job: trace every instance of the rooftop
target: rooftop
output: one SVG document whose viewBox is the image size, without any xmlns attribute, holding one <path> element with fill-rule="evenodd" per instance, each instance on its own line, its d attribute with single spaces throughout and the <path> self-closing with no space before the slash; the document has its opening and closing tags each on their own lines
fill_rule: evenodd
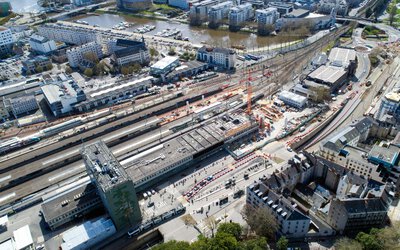
<svg viewBox="0 0 400 250">
<path fill-rule="evenodd" d="M 399 153 L 400 149 L 397 146 L 391 145 L 388 147 L 382 147 L 378 145 L 374 145 L 370 152 L 369 151 L 368 159 L 373 161 L 377 160 L 392 166 L 396 165 L 397 162 L 398 164 Z"/>
<path fill-rule="evenodd" d="M 173 63 L 176 63 L 174 62 L 179 61 L 179 58 L 177 57 L 167 56 L 158 61 L 150 67 L 153 68 L 162 70 L 164 69 Z"/>
<path fill-rule="evenodd" d="M 66 81 L 66 82 L 47 84 L 41 87 L 42 90 L 44 95 L 49 103 L 52 104 L 56 102 L 58 102 L 65 98 L 76 97 L 81 94 L 83 94 L 82 90 L 72 81 Z"/>
<path fill-rule="evenodd" d="M 279 97 L 282 97 L 290 99 L 299 103 L 301 103 L 307 101 L 307 98 L 303 96 L 296 94 L 295 93 L 284 90 L 279 93 Z"/>
<path fill-rule="evenodd" d="M 33 244 L 33 241 L 31 233 L 29 227 L 29 225 L 26 225 L 14 231 L 13 233 L 15 244 L 15 249 L 17 250 L 24 249 L 29 246 Z"/>
<path fill-rule="evenodd" d="M 400 103 L 400 91 L 393 91 L 391 92 L 386 94 L 385 97 L 387 99 L 394 102 Z"/>
<path fill-rule="evenodd" d="M 351 61 L 355 61 L 356 59 L 356 54 L 355 50 L 351 49 L 341 48 L 335 47 L 330 51 L 329 56 L 328 58 L 331 63 L 332 64 L 336 66 L 347 67 L 350 63 Z"/>
<path fill-rule="evenodd" d="M 198 52 L 208 53 L 211 52 L 219 53 L 224 54 L 233 54 L 235 53 L 234 50 L 228 49 L 229 48 L 215 47 L 204 46 L 200 48 L 199 48 Z"/>
<path fill-rule="evenodd" d="M 310 78 L 319 80 L 330 84 L 334 84 L 335 83 L 345 75 L 348 73 L 343 68 L 339 67 L 335 67 L 322 65 L 308 75 Z"/>
<path fill-rule="evenodd" d="M 105 192 L 114 186 L 129 180 L 128 176 L 124 169 L 103 141 L 99 141 L 89 145 L 84 146 L 82 150 L 82 154 L 87 170 L 93 178 L 95 178 L 98 184 L 98 188 L 101 188 Z"/>
<path fill-rule="evenodd" d="M 35 34 L 34 34 L 30 37 L 30 41 L 32 41 L 38 43 L 44 43 L 50 40 L 48 40 L 48 39 L 42 36 Z"/>
</svg>

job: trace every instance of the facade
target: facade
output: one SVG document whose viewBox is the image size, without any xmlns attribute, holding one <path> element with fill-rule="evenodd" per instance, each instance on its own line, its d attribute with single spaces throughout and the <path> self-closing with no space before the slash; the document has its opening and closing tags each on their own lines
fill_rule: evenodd
<svg viewBox="0 0 400 250">
<path fill-rule="evenodd" d="M 12 9 L 10 2 L 6 1 L 1 1 L 0 4 L 0 17 L 4 17 L 9 15 Z"/>
<path fill-rule="evenodd" d="M 99 195 L 98 195 L 95 187 L 90 182 L 89 177 L 85 177 L 72 184 L 67 185 L 66 188 L 61 189 L 46 195 L 42 197 L 43 202 L 41 206 L 43 217 L 45 221 L 52 231 L 66 224 L 83 216 L 97 209 L 102 209 L 102 202 Z"/>
<path fill-rule="evenodd" d="M 29 42 L 30 45 L 32 50 L 38 53 L 45 54 L 47 54 L 57 49 L 57 47 L 54 41 L 53 40 L 49 40 L 46 38 L 35 34 L 31 36 Z"/>
<path fill-rule="evenodd" d="M 203 47 L 199 49 L 197 55 L 197 59 L 200 61 L 206 62 L 212 67 L 216 66 L 215 67 L 227 70 L 233 69 L 235 67 L 236 59 L 236 55 L 234 51 L 226 48 L 216 48 L 203 46 Z"/>
<path fill-rule="evenodd" d="M 86 100 L 86 96 L 82 89 L 72 80 L 68 80 L 66 81 L 58 82 L 45 85 L 41 87 L 42 92 L 48 105 L 54 116 L 60 116 L 67 113 L 74 111 L 74 105 L 85 100 Z"/>
<path fill-rule="evenodd" d="M 331 14 L 333 9 L 334 10 L 335 10 L 338 16 L 339 15 L 343 16 L 347 15 L 348 11 L 348 3 L 345 1 L 347 0 L 322 0 L 319 4 L 318 11 L 319 13 L 326 14 Z"/>
<path fill-rule="evenodd" d="M 285 104 L 296 108 L 300 109 L 304 108 L 307 102 L 307 98 L 303 96 L 296 94 L 292 92 L 287 91 L 283 90 L 285 91 L 281 91 L 278 95 L 279 100 L 283 101 Z"/>
<path fill-rule="evenodd" d="M 227 18 L 231 7 L 233 6 L 233 3 L 230 1 L 226 1 L 212 6 L 208 12 L 208 18 L 209 24 L 208 24 L 210 28 L 215 28 L 219 26 L 222 20 Z"/>
<path fill-rule="evenodd" d="M 240 5 L 239 5 L 232 8 L 230 10 L 228 18 L 229 20 L 229 29 L 233 31 L 237 31 L 238 30 L 243 26 L 244 22 L 245 22 L 254 18 L 254 10 L 251 4 L 252 3 L 245 3 Z"/>
<path fill-rule="evenodd" d="M 271 7 L 270 8 L 264 9 L 260 9 L 256 10 L 256 15 L 257 23 L 260 25 L 273 25 L 279 17 L 279 13 L 277 9 L 278 8 Z"/>
<path fill-rule="evenodd" d="M 72 27 L 61 24 L 55 23 L 53 24 L 48 24 L 42 25 L 37 27 L 38 33 L 39 35 L 47 38 L 51 40 L 63 42 L 70 44 L 77 45 L 81 45 L 92 42 L 96 42 L 100 44 L 101 42 L 100 36 L 97 33 L 97 32 L 91 29 L 78 27 Z"/>
<path fill-rule="evenodd" d="M 27 95 L 25 96 L 19 97 L 11 99 L 10 100 L 10 104 L 12 112 L 13 113 L 15 117 L 19 117 L 21 115 L 26 114 L 33 111 L 38 109 L 39 108 L 37 102 L 37 101 L 34 95 Z"/>
<path fill-rule="evenodd" d="M 82 102 L 75 104 L 73 108 L 81 112 L 86 111 L 92 110 L 95 108 L 116 103 L 120 101 L 125 100 L 144 93 L 152 86 L 152 82 L 155 80 L 153 76 L 149 76 L 144 78 L 139 79 L 116 82 L 99 88 L 95 90 L 86 92 L 86 100 Z"/>
<path fill-rule="evenodd" d="M 66 51 L 66 56 L 67 54 L 68 61 L 71 67 L 78 67 L 81 63 L 85 61 L 85 55 L 89 54 L 93 55 L 98 59 L 102 58 L 103 56 L 102 49 L 101 45 L 96 43 L 97 42 L 89 42 L 91 43 L 83 44 L 83 45 L 72 48 Z"/>
<path fill-rule="evenodd" d="M 183 10 L 189 10 L 191 5 L 191 1 L 189 0 L 169 0 L 168 3 L 168 5 L 179 8 Z"/>
<path fill-rule="evenodd" d="M 164 76 L 169 73 L 181 64 L 178 57 L 165 56 L 167 57 L 163 58 L 154 64 L 150 66 L 150 74 L 154 76 L 161 76 L 162 78 L 166 77 Z"/>
<path fill-rule="evenodd" d="M 208 20 L 208 13 L 212 6 L 213 6 L 221 2 L 220 0 L 206 0 L 204 1 L 198 2 L 193 4 L 190 8 L 189 18 L 192 25 L 200 25 Z"/>
<path fill-rule="evenodd" d="M 144 40 L 140 41 L 129 40 L 123 39 L 118 39 L 116 40 L 110 40 L 108 43 L 108 52 L 112 54 L 112 61 L 117 65 L 121 67 L 129 65 L 136 63 L 143 65 L 147 65 L 150 61 L 150 57 L 149 52 Z"/>
<path fill-rule="evenodd" d="M 279 13 L 279 16 L 283 16 L 288 14 L 294 10 L 294 8 L 293 4 L 289 3 L 281 2 L 269 2 L 268 5 L 269 7 L 276 8 Z"/>
<path fill-rule="evenodd" d="M 72 0 L 72 3 L 76 6 L 83 6 L 92 4 L 94 2 L 91 0 Z"/>
<path fill-rule="evenodd" d="M 52 64 L 50 58 L 46 56 L 38 56 L 33 59 L 29 59 L 22 62 L 23 67 L 23 71 L 28 74 L 31 74 L 36 72 L 39 73 L 40 69 L 43 71 L 49 70 L 52 68 Z"/>
<path fill-rule="evenodd" d="M 82 154 L 88 174 L 96 187 L 106 209 L 112 219 L 117 230 L 131 227 L 140 222 L 142 217 L 136 194 L 135 187 L 131 179 L 127 174 L 125 170 L 107 147 L 105 143 L 101 141 L 90 145 L 88 145 L 83 147 Z"/>
<path fill-rule="evenodd" d="M 148 9 L 152 7 L 152 1 L 150 0 L 117 0 L 117 4 L 118 8 L 133 11 L 140 11 Z"/>
<path fill-rule="evenodd" d="M 385 116 L 391 115 L 397 122 L 400 122 L 400 89 L 396 90 L 391 91 L 393 92 L 388 93 L 382 98 L 376 117 L 379 120 L 384 120 Z"/>
<path fill-rule="evenodd" d="M 0 26 L 0 55 L 4 55 L 10 53 L 12 50 L 12 46 L 14 42 L 13 34 L 12 33 L 10 29 L 2 26 Z"/>
</svg>

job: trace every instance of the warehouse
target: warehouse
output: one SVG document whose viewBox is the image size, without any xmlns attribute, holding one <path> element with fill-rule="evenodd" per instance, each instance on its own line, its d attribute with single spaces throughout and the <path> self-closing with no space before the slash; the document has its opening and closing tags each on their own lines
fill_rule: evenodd
<svg viewBox="0 0 400 250">
<path fill-rule="evenodd" d="M 285 104 L 296 108 L 300 109 L 304 108 L 307 102 L 307 98 L 303 96 L 296 94 L 292 92 L 287 91 L 283 91 L 278 94 L 278 96 L 279 100 L 283 101 Z"/>
<path fill-rule="evenodd" d="M 333 92 L 334 92 L 340 88 L 344 83 L 347 78 L 348 74 L 346 70 L 345 69 L 341 67 L 327 66 L 323 65 L 318 68 L 312 72 L 307 76 L 307 80 L 309 80 L 313 81 L 317 83 L 324 84 L 330 87 L 332 93 Z"/>
</svg>

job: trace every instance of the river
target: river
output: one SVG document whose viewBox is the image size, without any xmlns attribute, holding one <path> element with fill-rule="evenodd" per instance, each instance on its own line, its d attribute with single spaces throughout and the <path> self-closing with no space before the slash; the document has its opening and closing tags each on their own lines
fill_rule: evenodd
<svg viewBox="0 0 400 250">
<path fill-rule="evenodd" d="M 74 20 L 78 19 L 87 22 L 91 25 L 99 25 L 100 27 L 111 28 L 115 25 L 121 22 L 128 22 L 134 24 L 126 30 L 133 30 L 144 25 L 152 25 L 156 26 L 156 29 L 145 34 L 153 35 L 167 28 L 173 29 L 175 28 L 181 31 L 183 37 L 188 37 L 190 41 L 197 43 L 203 41 L 211 45 L 225 47 L 229 47 L 233 45 L 243 45 L 250 50 L 254 48 L 267 46 L 285 41 L 289 41 L 296 40 L 297 38 L 286 36 L 279 36 L 260 37 L 253 33 L 237 32 L 232 32 L 225 30 L 215 30 L 199 27 L 192 27 L 187 24 L 177 22 L 158 20 L 153 20 L 145 18 L 141 18 L 128 16 L 122 16 L 110 14 L 103 14 L 99 15 L 89 15 L 87 16 L 74 18 Z"/>
</svg>

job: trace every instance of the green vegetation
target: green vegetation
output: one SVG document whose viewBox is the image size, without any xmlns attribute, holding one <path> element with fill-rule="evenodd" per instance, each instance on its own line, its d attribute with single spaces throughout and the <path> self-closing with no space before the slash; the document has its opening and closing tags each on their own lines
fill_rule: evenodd
<svg viewBox="0 0 400 250">
<path fill-rule="evenodd" d="M 335 247 L 338 250 L 396 250 L 400 249 L 400 223 L 398 222 L 391 226 L 381 229 L 372 228 L 369 233 L 362 232 L 358 233 L 354 240 L 347 238 L 340 239 L 336 242 Z"/>
<path fill-rule="evenodd" d="M 244 219 L 250 227 L 250 228 L 256 235 L 264 237 L 274 240 L 278 227 L 277 221 L 276 221 L 275 217 L 270 214 L 265 208 L 254 208 L 251 206 L 246 204 L 242 211 L 242 215 Z"/>
<path fill-rule="evenodd" d="M 147 15 L 157 15 L 157 13 L 160 13 L 161 15 L 165 15 L 172 18 L 177 16 L 180 14 L 182 14 L 182 10 L 172 7 L 166 4 L 153 4 L 153 5 L 150 9 L 139 12 L 140 14 Z"/>
<path fill-rule="evenodd" d="M 235 223 L 221 223 L 217 230 L 215 237 L 207 238 L 202 235 L 198 237 L 197 241 L 191 243 L 180 241 L 170 241 L 156 246 L 151 249 L 156 250 L 217 250 L 221 249 L 230 250 L 265 250 L 269 249 L 266 238 L 262 237 L 256 237 L 248 238 L 243 235 L 243 228 L 239 224 Z"/>
<path fill-rule="evenodd" d="M 389 14 L 389 18 L 386 20 L 391 26 L 395 26 L 397 25 L 395 24 L 400 22 L 400 11 L 396 6 L 396 2 L 392 2 L 394 3 L 389 4 L 387 8 L 387 13 Z"/>
<path fill-rule="evenodd" d="M 288 240 L 285 236 L 284 236 L 280 237 L 280 238 L 277 243 L 277 249 L 280 250 L 287 250 L 289 241 Z"/>
<path fill-rule="evenodd" d="M 185 51 L 181 56 L 180 54 L 180 59 L 187 61 L 191 60 L 195 60 L 196 58 L 196 54 L 194 53 L 190 53 L 187 51 Z"/>
<path fill-rule="evenodd" d="M 373 26 L 366 26 L 363 31 L 363 36 L 372 35 L 376 35 L 374 36 L 385 34 L 385 32 L 381 30 L 376 28 Z"/>
<path fill-rule="evenodd" d="M 0 18 L 0 26 L 5 24 L 12 18 L 16 17 L 18 15 L 16 14 L 12 12 L 12 13 L 9 14 L 9 15 L 2 18 Z"/>
<path fill-rule="evenodd" d="M 88 68 L 84 70 L 84 75 L 90 78 L 91 77 L 93 76 L 93 70 L 90 68 Z"/>
<path fill-rule="evenodd" d="M 330 41 L 329 44 L 322 49 L 322 52 L 329 52 L 335 45 L 335 41 Z"/>
<path fill-rule="evenodd" d="M 140 73 L 142 69 L 141 65 L 136 63 L 137 64 L 134 64 L 130 66 L 125 66 L 121 68 L 121 73 L 124 75 L 128 75 L 134 73 Z"/>
</svg>

